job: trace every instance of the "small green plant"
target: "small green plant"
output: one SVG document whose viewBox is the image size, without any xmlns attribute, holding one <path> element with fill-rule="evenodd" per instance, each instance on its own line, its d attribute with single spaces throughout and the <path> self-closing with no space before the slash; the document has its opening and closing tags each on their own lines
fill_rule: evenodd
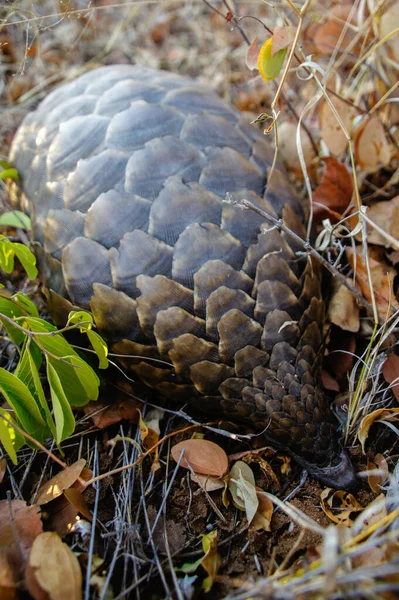
<svg viewBox="0 0 399 600">
<path fill-rule="evenodd" d="M 75 350 L 61 333 L 74 328 L 87 335 L 98 357 L 100 368 L 108 368 L 107 347 L 104 341 L 93 329 L 93 319 L 90 313 L 83 311 L 71 311 L 66 327 L 60 331 L 39 316 L 36 305 L 28 296 L 20 292 L 10 297 L 4 288 L 0 290 L 0 321 L 11 341 L 21 349 L 19 361 L 14 373 L 0 367 L 0 390 L 12 411 L 0 407 L 0 441 L 13 462 L 17 462 L 17 452 L 25 443 L 32 445 L 31 441 L 23 436 L 23 432 L 42 444 L 46 438 L 52 437 L 58 445 L 72 434 L 76 426 L 72 407 L 80 407 L 98 398 L 100 380 L 93 369 Z M 16 243 L 0 235 L 0 268 L 7 273 L 12 273 L 15 256 L 19 259 L 31 280 L 37 276 L 36 260 L 34 255 L 24 244 Z M 0 225 L 30 227 L 27 216 L 14 213 L 2 215 Z M 45 394 L 39 372 L 43 362 L 45 363 L 52 408 L 51 410 Z"/>
</svg>

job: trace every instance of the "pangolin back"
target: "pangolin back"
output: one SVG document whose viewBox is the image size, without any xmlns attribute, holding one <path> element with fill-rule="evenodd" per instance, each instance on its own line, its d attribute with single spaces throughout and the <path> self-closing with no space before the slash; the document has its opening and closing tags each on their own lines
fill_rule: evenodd
<svg viewBox="0 0 399 600">
<path fill-rule="evenodd" d="M 304 239 L 304 209 L 279 162 L 268 185 L 266 177 L 275 153 L 269 141 L 238 112 L 207 89 L 183 77 L 133 66 L 119 65 L 95 69 L 51 93 L 34 112 L 28 114 L 15 137 L 10 156 L 23 181 L 22 206 L 31 213 L 35 240 L 40 243 L 39 264 L 50 295 L 50 306 L 57 318 L 58 294 L 93 312 L 97 327 L 119 353 L 139 356 L 138 360 L 125 362 L 137 377 L 164 396 L 192 403 L 212 415 L 221 413 L 264 434 L 273 445 L 285 449 L 320 480 L 335 487 L 349 487 L 354 481 L 353 469 L 339 441 L 334 420 L 318 380 L 321 363 L 322 332 L 325 311 L 319 267 L 296 244 L 254 211 L 243 211 L 233 203 L 245 199 L 274 217 L 279 217 Z M 227 192 L 234 202 L 224 202 Z"/>
</svg>

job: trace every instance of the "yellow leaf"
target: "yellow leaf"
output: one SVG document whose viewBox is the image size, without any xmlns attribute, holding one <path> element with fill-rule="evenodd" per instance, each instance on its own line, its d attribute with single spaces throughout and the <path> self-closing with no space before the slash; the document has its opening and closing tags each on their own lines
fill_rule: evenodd
<svg viewBox="0 0 399 600">
<path fill-rule="evenodd" d="M 272 54 L 272 38 L 269 38 L 263 45 L 259 53 L 258 62 L 258 67 L 261 77 L 266 81 L 270 81 L 276 78 L 279 74 L 284 63 L 285 57 L 287 52 L 287 48 L 284 48 L 276 52 L 274 56 Z"/>
</svg>

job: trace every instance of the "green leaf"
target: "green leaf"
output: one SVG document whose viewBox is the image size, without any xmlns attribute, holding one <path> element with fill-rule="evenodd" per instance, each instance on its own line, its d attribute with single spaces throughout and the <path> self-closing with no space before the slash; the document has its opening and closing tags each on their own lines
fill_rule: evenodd
<svg viewBox="0 0 399 600">
<path fill-rule="evenodd" d="M 79 403 L 70 403 L 74 406 L 82 406 L 93 400 L 93 401 L 98 399 L 100 381 L 95 372 L 86 361 L 77 355 L 69 356 L 64 359 L 71 364 L 71 370 L 77 377 L 85 391 L 86 398 L 81 400 Z"/>
<path fill-rule="evenodd" d="M 0 440 L 6 452 L 14 464 L 17 464 L 17 457 L 16 452 L 26 443 L 25 439 L 13 426 L 14 421 L 8 412 L 2 408 L 0 408 L 0 417 Z"/>
<path fill-rule="evenodd" d="M 261 77 L 266 81 L 270 81 L 276 78 L 279 74 L 283 66 L 285 58 L 288 48 L 284 48 L 278 51 L 272 56 L 272 38 L 269 38 L 263 45 L 259 53 L 258 62 L 258 67 Z"/>
<path fill-rule="evenodd" d="M 66 439 L 74 432 L 75 426 L 75 420 L 72 412 L 71 407 L 65 394 L 59 377 L 54 367 L 51 363 L 51 359 L 47 357 L 47 376 L 50 387 L 51 396 L 54 414 L 56 430 L 55 440 L 58 445 L 65 439 Z"/>
<path fill-rule="evenodd" d="M 21 310 L 21 316 L 27 316 L 38 317 L 39 315 L 38 309 L 35 303 L 25 294 L 21 292 L 19 292 L 11 297 L 12 299 Z"/>
<path fill-rule="evenodd" d="M 0 215 L 0 226 L 7 227 L 21 228 L 27 230 L 31 231 L 31 220 L 28 215 L 18 210 L 12 210 L 4 213 Z"/>
<path fill-rule="evenodd" d="M 81 332 L 83 333 L 88 331 L 92 329 L 93 323 L 93 318 L 91 314 L 85 311 L 71 311 L 69 314 L 67 326 L 74 325 L 78 325 Z"/>
<path fill-rule="evenodd" d="M 55 426 L 42 386 L 39 375 L 38 368 L 37 357 L 34 357 L 31 351 L 31 345 L 29 339 L 23 351 L 16 370 L 14 374 L 28 387 L 38 406 L 43 418 L 47 422 L 48 430 L 45 436 L 51 436 L 55 438 L 56 432 Z M 40 355 L 40 363 L 41 361 L 41 353 Z"/>
<path fill-rule="evenodd" d="M 14 168 L 11 167 L 0 172 L 0 179 L 3 180 L 7 179 L 11 179 L 15 181 L 19 180 L 19 176 L 18 171 Z"/>
<path fill-rule="evenodd" d="M 36 267 L 36 257 L 29 248 L 22 244 L 18 243 L 13 243 L 13 246 L 15 254 L 18 258 L 25 270 L 27 274 L 29 279 L 32 280 L 36 278 L 38 274 L 38 271 Z"/>
<path fill-rule="evenodd" d="M 108 354 L 108 349 L 107 345 L 103 339 L 100 335 L 93 331 L 88 331 L 87 334 L 90 342 L 93 348 L 96 353 L 99 360 L 99 368 L 104 369 L 108 368 L 109 362 L 107 358 Z"/>
<path fill-rule="evenodd" d="M 26 338 L 26 334 L 22 331 L 15 327 L 7 321 L 5 319 L 1 319 L 1 315 L 4 315 L 12 319 L 17 318 L 15 317 L 25 316 L 25 313 L 15 300 L 14 297 L 10 297 L 3 295 L 0 291 L 0 320 L 2 325 L 7 332 L 11 340 L 17 345 L 21 345 Z"/>
<path fill-rule="evenodd" d="M 13 374 L 0 367 L 0 390 L 13 410 L 20 426 L 35 439 L 40 442 L 44 441 L 47 430 L 46 424 L 37 405 L 35 400 L 28 387 Z"/>
<path fill-rule="evenodd" d="M 11 241 L 4 236 L 0 234 L 0 267 L 5 273 L 9 274 L 13 271 L 14 267 L 14 252 Z"/>
</svg>

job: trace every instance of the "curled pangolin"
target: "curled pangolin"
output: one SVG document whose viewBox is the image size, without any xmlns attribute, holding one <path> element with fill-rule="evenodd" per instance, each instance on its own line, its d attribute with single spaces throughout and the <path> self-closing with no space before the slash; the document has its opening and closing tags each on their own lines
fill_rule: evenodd
<svg viewBox="0 0 399 600">
<path fill-rule="evenodd" d="M 339 441 L 333 417 L 318 380 L 325 309 L 318 265 L 305 256 L 292 240 L 270 225 L 257 213 L 223 202 L 228 192 L 235 201 L 246 199 L 273 216 L 281 216 L 290 228 L 305 238 L 303 207 L 279 163 L 266 189 L 267 173 L 275 154 L 272 145 L 237 111 L 208 90 L 178 75 L 119 64 L 94 70 L 52 92 L 22 123 L 11 148 L 11 158 L 23 181 L 22 206 L 31 213 L 34 237 L 40 244 L 39 263 L 56 317 L 58 295 L 68 297 L 76 305 L 92 310 L 98 329 L 113 345 L 113 351 L 140 357 L 128 366 L 144 383 L 168 397 L 189 401 L 212 414 L 218 412 L 262 432 L 273 445 L 286 450 L 321 481 L 334 487 L 352 487 L 355 471 Z"/>
</svg>

